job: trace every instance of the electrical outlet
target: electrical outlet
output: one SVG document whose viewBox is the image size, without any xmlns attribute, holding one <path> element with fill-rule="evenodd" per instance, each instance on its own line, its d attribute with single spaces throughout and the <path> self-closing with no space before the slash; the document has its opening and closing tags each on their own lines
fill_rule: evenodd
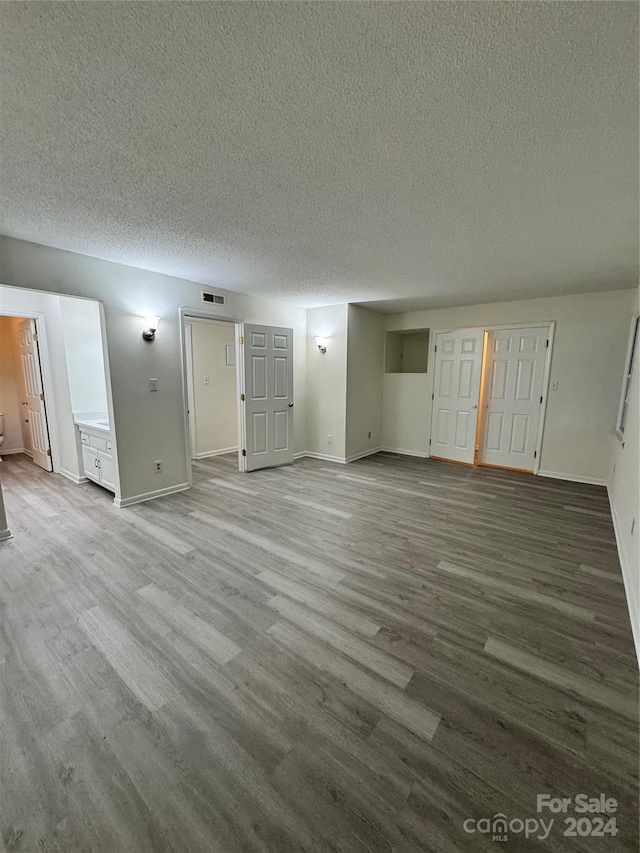
<svg viewBox="0 0 640 853">
<path fill-rule="evenodd" d="M 206 385 L 210 385 L 210 379 L 209 375 L 204 375 L 203 378 L 203 384 Z"/>
<path fill-rule="evenodd" d="M 158 390 L 158 382 L 157 378 L 150 378 L 149 381 L 149 391 L 152 392 L 157 392 Z"/>
<path fill-rule="evenodd" d="M 162 470 L 162 460 L 158 460 L 153 463 L 155 472 L 161 472 Z"/>
<path fill-rule="evenodd" d="M 328 435 L 327 438 L 327 444 L 331 445 L 332 443 L 332 435 Z"/>
</svg>

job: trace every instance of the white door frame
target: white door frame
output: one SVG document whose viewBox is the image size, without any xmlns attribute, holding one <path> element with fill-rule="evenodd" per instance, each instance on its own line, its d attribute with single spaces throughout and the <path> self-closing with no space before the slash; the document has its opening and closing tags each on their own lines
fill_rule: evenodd
<svg viewBox="0 0 640 853">
<path fill-rule="evenodd" d="M 538 474 L 540 467 L 542 445 L 548 398 L 553 346 L 554 342 L 556 321 L 540 321 L 542 322 L 508 323 L 453 327 L 435 330 L 430 335 L 430 343 L 429 364 L 433 366 L 430 386 L 432 398 L 435 390 L 435 350 L 437 338 L 439 334 L 465 330 L 486 331 L 484 332 L 512 329 L 536 327 L 547 327 L 549 344 L 546 355 L 542 391 L 543 398 L 537 432 L 535 450 L 536 451 L 533 474 Z M 431 437 L 432 423 L 431 418 L 428 425 L 429 435 L 429 443 L 427 447 L 427 458 L 431 458 Z M 482 366 L 483 372 L 485 367 L 485 355 L 483 351 L 483 359 Z M 479 410 L 482 402 L 479 398 L 478 403 Z M 480 427 L 481 420 L 477 423 Z M 480 413 L 479 418 L 483 417 Z"/>
<path fill-rule="evenodd" d="M 187 477 L 188 487 L 192 487 L 193 483 L 192 462 L 192 451 L 195 438 L 192 434 L 192 420 L 189 414 L 193 389 L 191 336 L 187 329 L 188 320 L 221 322 L 235 325 L 236 353 L 236 374 L 238 425 L 238 448 L 239 468 L 241 472 L 245 463 L 241 452 L 244 445 L 244 428 L 241 398 L 242 380 L 240 342 L 241 332 L 243 321 L 229 317 L 215 316 L 208 312 L 198 308 L 182 307 L 179 310 L 182 371 L 184 429 L 186 449 Z"/>
</svg>

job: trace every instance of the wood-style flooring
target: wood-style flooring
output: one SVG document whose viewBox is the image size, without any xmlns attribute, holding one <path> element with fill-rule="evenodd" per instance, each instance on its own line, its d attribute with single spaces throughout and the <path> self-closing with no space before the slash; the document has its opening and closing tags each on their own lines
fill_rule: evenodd
<svg viewBox="0 0 640 853">
<path fill-rule="evenodd" d="M 233 853 L 477 851 L 502 849 L 474 822 L 501 813 L 514 825 L 501 848 L 519 851 L 638 850 L 638 674 L 607 497 L 604 489 L 511 473 L 380 454 L 344 467 L 306 458 L 289 467 L 240 475 L 233 455 L 196 463 L 193 490 L 118 511 L 110 494 L 91 484 L 78 485 L 40 470 L 23 456 L 5 458 L 0 469 L 13 539 L 0 546 L 0 851 Z M 563 798 L 601 795 L 617 800 L 617 834 L 598 837 L 565 836 L 567 814 L 536 813 L 537 794 Z M 518 821 L 555 818 L 546 841 L 525 836 Z"/>
</svg>

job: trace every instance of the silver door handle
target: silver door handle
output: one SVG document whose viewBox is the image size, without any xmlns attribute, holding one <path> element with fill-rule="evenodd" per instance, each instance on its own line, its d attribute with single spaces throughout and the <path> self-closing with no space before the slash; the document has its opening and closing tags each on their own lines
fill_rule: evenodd
<svg viewBox="0 0 640 853">
<path fill-rule="evenodd" d="M 473 404 L 472 408 L 476 409 L 478 408 L 477 404 Z"/>
</svg>

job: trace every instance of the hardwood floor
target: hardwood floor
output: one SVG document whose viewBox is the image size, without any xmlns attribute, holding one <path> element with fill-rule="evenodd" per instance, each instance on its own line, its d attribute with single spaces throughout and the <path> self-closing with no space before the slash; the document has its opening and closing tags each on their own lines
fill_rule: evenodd
<svg viewBox="0 0 640 853">
<path fill-rule="evenodd" d="M 239 475 L 233 455 L 196 463 L 193 490 L 122 510 L 114 509 L 109 494 L 90 484 L 78 486 L 34 467 L 26 457 L 5 458 L 0 467 L 13 540 L 0 544 L 0 849 L 7 851 L 237 853 L 496 850 L 496 844 L 476 821 L 501 813 L 514 823 L 503 846 L 516 851 L 637 850 L 638 674 L 606 493 L 602 488 L 381 454 L 344 467 L 305 458 L 291 467 Z M 616 799 L 617 836 L 565 837 L 567 813 L 536 812 L 536 795 L 599 797 Z M 518 821 L 555 819 L 547 838 L 526 837 Z"/>
</svg>

